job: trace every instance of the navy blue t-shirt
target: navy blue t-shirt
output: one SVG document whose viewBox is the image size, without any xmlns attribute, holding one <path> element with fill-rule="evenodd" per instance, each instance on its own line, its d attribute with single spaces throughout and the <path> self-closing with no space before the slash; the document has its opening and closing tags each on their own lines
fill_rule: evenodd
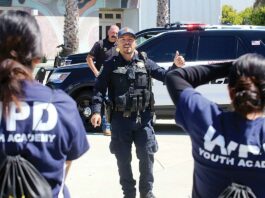
<svg viewBox="0 0 265 198">
<path fill-rule="evenodd" d="M 65 160 L 76 160 L 90 148 L 86 136 L 86 132 L 79 114 L 76 107 L 76 103 L 66 94 L 62 91 L 58 90 L 53 90 L 36 82 L 24 81 L 23 86 L 25 97 L 21 102 L 21 111 L 18 111 L 13 103 L 10 103 L 10 110 L 9 114 L 6 118 L 2 115 L 3 110 L 1 101 L 0 103 L 0 160 L 3 159 L 3 151 L 10 155 L 15 155 L 19 154 L 31 162 L 48 181 L 52 188 L 54 197 L 61 197 L 58 195 L 62 194 L 64 186 L 65 166 Z M 65 198 L 69 197 L 65 195 Z"/>
<path fill-rule="evenodd" d="M 186 88 L 181 94 L 177 105 L 176 116 L 176 122 L 184 128 L 189 133 L 192 143 L 192 154 L 195 162 L 194 166 L 193 185 L 193 189 L 192 198 L 215 198 L 229 185 L 233 182 L 249 186 L 258 198 L 265 198 L 264 180 L 265 176 L 265 139 L 264 118 L 260 118 L 253 120 L 248 120 L 244 118 L 236 112 L 224 112 L 218 108 L 216 104 L 208 100 L 191 88 Z"/>
<path fill-rule="evenodd" d="M 94 57 L 95 65 L 98 71 L 99 71 L 101 67 L 104 63 L 105 61 L 110 59 L 113 56 L 118 54 L 118 52 L 116 50 L 116 43 L 114 42 L 109 42 L 108 37 L 104 39 L 96 42 L 88 54 Z"/>
</svg>

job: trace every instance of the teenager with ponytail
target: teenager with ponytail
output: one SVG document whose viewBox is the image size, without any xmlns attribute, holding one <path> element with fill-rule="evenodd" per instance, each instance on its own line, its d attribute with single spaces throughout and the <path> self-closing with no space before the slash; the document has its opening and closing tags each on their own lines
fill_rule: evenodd
<svg viewBox="0 0 265 198">
<path fill-rule="evenodd" d="M 233 62 L 222 63 L 214 65 L 209 65 L 180 68 L 168 73 L 166 79 L 166 84 L 170 95 L 176 106 L 176 123 L 181 126 L 189 133 L 192 143 L 192 152 L 194 160 L 193 191 L 192 198 L 226 198 L 239 197 L 261 198 L 265 197 L 264 179 L 265 177 L 265 120 L 264 116 L 265 96 L 265 58 L 257 54 L 247 54 L 240 57 Z M 219 108 L 217 104 L 207 99 L 195 90 L 195 87 L 209 82 L 214 79 L 228 77 L 228 91 L 230 96 L 233 109 L 232 111 L 225 111 Z"/>
<path fill-rule="evenodd" d="M 66 94 L 62 91 L 58 90 L 52 90 L 34 80 L 32 73 L 36 64 L 39 63 L 42 56 L 42 48 L 40 30 L 35 18 L 26 12 L 22 11 L 7 11 L 0 15 L 0 166 L 7 156 L 21 156 L 32 164 L 48 182 L 52 189 L 53 197 L 70 197 L 64 182 L 66 174 L 72 160 L 77 159 L 88 150 L 89 146 L 86 137 L 86 133 L 74 101 Z"/>
</svg>

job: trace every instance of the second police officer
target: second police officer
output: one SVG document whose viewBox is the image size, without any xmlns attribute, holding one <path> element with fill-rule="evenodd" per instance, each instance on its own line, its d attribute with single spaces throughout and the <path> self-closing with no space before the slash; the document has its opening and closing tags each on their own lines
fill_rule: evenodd
<svg viewBox="0 0 265 198">
<path fill-rule="evenodd" d="M 105 62 L 102 73 L 99 75 L 95 86 L 94 95 L 92 99 L 93 103 L 93 114 L 91 121 L 94 127 L 101 125 L 101 107 L 108 88 L 108 96 L 111 102 L 111 124 L 112 130 L 110 146 L 111 153 L 115 154 L 117 161 L 120 179 L 120 183 L 122 187 L 124 198 L 136 198 L 136 182 L 133 177 L 131 165 L 132 155 L 131 153 L 132 143 L 134 143 L 136 148 L 136 154 L 139 161 L 140 179 L 139 184 L 140 198 L 153 198 L 155 197 L 152 191 L 154 179 L 153 174 L 154 153 L 158 150 L 158 147 L 152 123 L 154 98 L 151 89 L 151 77 L 163 82 L 167 71 L 142 54 L 136 51 L 136 36 L 132 29 L 125 27 L 118 32 L 118 38 L 117 45 L 120 51 L 118 55 L 112 57 L 109 61 Z M 174 61 L 175 66 L 184 66 L 184 59 L 177 54 Z"/>
<path fill-rule="evenodd" d="M 109 29 L 108 30 L 108 34 L 106 38 L 102 40 L 97 41 L 92 48 L 88 54 L 86 60 L 89 67 L 92 71 L 94 74 L 97 78 L 101 70 L 101 68 L 104 62 L 105 61 L 109 59 L 116 54 L 117 54 L 116 47 L 117 33 L 118 35 L 119 27 L 116 25 L 111 25 Z M 104 114 L 103 119 L 102 127 L 104 135 L 111 135 L 111 132 L 109 124 L 106 119 L 106 117 Z M 104 113 L 106 113 L 105 108 L 104 109 Z"/>
</svg>

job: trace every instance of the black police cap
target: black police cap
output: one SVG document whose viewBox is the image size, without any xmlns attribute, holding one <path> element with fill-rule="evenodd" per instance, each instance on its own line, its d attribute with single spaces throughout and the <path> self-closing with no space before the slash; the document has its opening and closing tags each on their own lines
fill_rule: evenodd
<svg viewBox="0 0 265 198">
<path fill-rule="evenodd" d="M 118 33 L 118 38 L 119 38 L 124 35 L 126 34 L 130 35 L 135 38 L 136 38 L 136 36 L 134 32 L 131 28 L 127 27 L 125 27 L 121 29 L 120 30 Z"/>
</svg>

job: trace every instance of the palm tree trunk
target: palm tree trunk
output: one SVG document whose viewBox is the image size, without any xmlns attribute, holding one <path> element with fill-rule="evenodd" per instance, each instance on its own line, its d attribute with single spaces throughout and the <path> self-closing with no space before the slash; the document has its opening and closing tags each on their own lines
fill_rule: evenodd
<svg viewBox="0 0 265 198">
<path fill-rule="evenodd" d="M 62 56 L 66 56 L 70 54 L 76 53 L 78 49 L 79 45 L 78 28 L 79 16 L 78 1 L 76 0 L 66 0 L 65 8 L 66 10 L 65 14 L 64 27 L 64 46 L 61 54 Z"/>
<path fill-rule="evenodd" d="M 169 24 L 169 3 L 168 1 L 170 0 L 157 0 L 157 25 L 158 27 L 165 26 L 168 22 Z"/>
</svg>

